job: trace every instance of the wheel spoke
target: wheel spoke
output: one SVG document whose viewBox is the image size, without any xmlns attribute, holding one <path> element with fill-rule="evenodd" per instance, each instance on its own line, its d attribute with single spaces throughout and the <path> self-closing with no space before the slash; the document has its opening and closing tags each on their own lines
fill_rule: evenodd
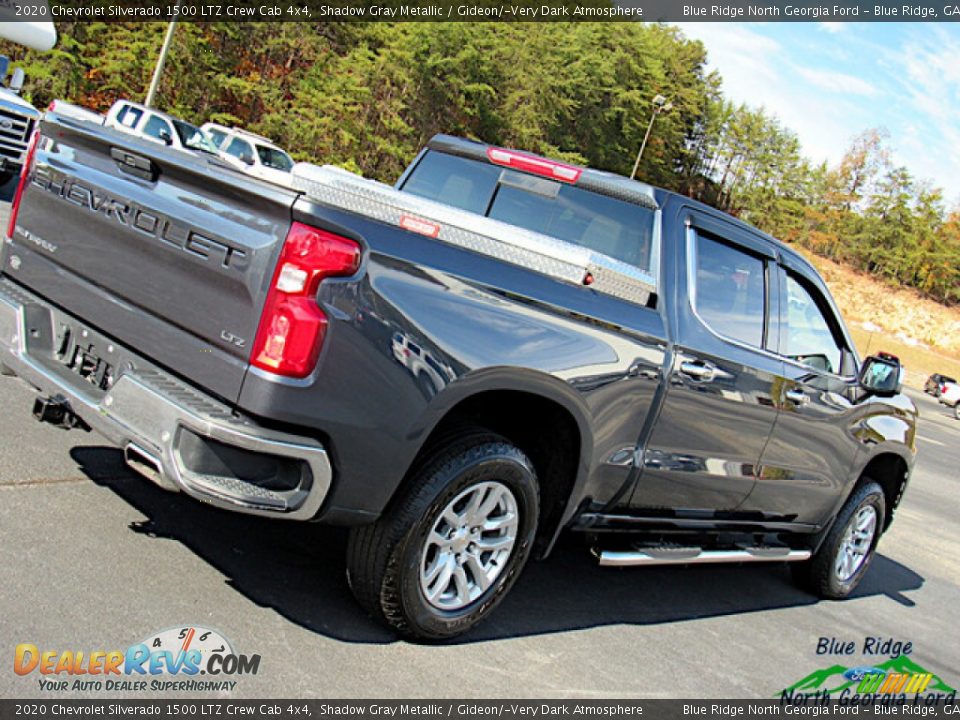
<svg viewBox="0 0 960 720">
<path fill-rule="evenodd" d="M 489 578 L 479 559 L 476 555 L 470 554 L 467 560 L 467 566 L 474 581 L 480 588 L 481 592 L 486 590 L 490 584 Z"/>
<path fill-rule="evenodd" d="M 477 521 L 485 521 L 501 502 L 505 488 L 499 488 L 491 488 L 487 494 L 485 501 L 481 504 L 477 512 Z"/>
<path fill-rule="evenodd" d="M 494 551 L 504 549 L 512 546 L 514 542 L 514 538 L 510 535 L 492 538 L 482 537 L 475 542 L 479 550 L 484 551 Z"/>
<path fill-rule="evenodd" d="M 438 577 L 448 562 L 446 553 L 439 552 L 434 562 L 428 570 L 424 574 L 424 579 L 427 585 L 431 586 Z"/>
<path fill-rule="evenodd" d="M 479 515 L 479 510 L 482 504 L 484 498 L 491 490 L 485 486 L 481 486 L 474 490 L 469 502 L 462 513 L 462 517 L 472 523 L 482 518 Z"/>
<path fill-rule="evenodd" d="M 482 529 L 485 532 L 490 532 L 499 531 L 505 529 L 513 529 L 517 519 L 513 513 L 508 513 L 492 518 L 488 518 L 483 522 Z"/>
<path fill-rule="evenodd" d="M 442 565 L 442 569 L 437 580 L 431 587 L 428 596 L 431 601 L 436 601 L 449 587 L 456 563 L 452 556 L 448 556 L 447 561 Z"/>
<path fill-rule="evenodd" d="M 449 539 L 434 528 L 431 532 L 427 539 L 427 544 L 437 546 L 442 549 L 446 549 L 449 544 Z"/>
<path fill-rule="evenodd" d="M 457 565 L 454 574 L 454 578 L 457 600 L 461 605 L 465 605 L 469 603 L 471 599 L 470 594 L 470 585 L 463 566 Z"/>
</svg>

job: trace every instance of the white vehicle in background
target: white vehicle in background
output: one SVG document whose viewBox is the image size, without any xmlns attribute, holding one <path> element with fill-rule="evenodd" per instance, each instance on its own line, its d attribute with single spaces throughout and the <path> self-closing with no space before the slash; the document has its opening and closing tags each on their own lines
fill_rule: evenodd
<svg viewBox="0 0 960 720">
<path fill-rule="evenodd" d="M 41 114 L 34 106 L 19 96 L 25 80 L 23 69 L 18 68 L 14 69 L 7 84 L 9 60 L 6 56 L 0 55 L 0 184 L 4 184 L 20 173 L 34 127 Z"/>
<path fill-rule="evenodd" d="M 46 111 L 55 113 L 59 115 L 96 124 L 103 125 L 105 120 L 105 116 L 87 108 L 61 100 L 55 99 L 49 105 Z"/>
<path fill-rule="evenodd" d="M 948 406 L 953 407 L 955 416 L 960 420 L 960 384 L 951 382 L 947 382 L 942 385 L 939 397 L 939 402 Z"/>
<path fill-rule="evenodd" d="M 106 114 L 104 125 L 135 135 L 149 141 L 164 144 L 174 149 L 191 152 L 201 152 L 217 156 L 217 150 L 201 129 L 181 119 L 147 106 L 127 100 L 116 101 Z"/>
<path fill-rule="evenodd" d="M 291 172 L 295 163 L 288 154 L 268 138 L 237 128 L 229 128 L 215 123 L 207 122 L 201 128 L 219 151 L 222 159 L 238 169 L 271 182 L 287 186 L 291 185 Z"/>
</svg>

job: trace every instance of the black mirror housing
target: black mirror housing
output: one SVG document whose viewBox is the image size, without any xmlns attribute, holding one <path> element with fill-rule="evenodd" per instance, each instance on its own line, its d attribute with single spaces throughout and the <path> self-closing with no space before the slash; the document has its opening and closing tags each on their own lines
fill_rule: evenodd
<svg viewBox="0 0 960 720">
<path fill-rule="evenodd" d="M 865 390 L 873 394 L 884 397 L 894 396 L 900 393 L 902 389 L 902 367 L 897 357 L 885 353 L 866 357 L 861 367 L 859 377 L 859 384 Z"/>
</svg>

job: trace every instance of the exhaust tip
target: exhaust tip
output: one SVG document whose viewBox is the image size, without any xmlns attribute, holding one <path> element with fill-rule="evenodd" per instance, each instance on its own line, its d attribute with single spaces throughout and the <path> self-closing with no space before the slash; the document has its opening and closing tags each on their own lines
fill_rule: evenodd
<svg viewBox="0 0 960 720">
<path fill-rule="evenodd" d="M 166 486 L 163 480 L 162 466 L 159 458 L 143 449 L 134 443 L 128 443 L 124 449 L 124 458 L 127 465 L 132 469 L 151 480 L 156 484 L 162 486 Z"/>
</svg>

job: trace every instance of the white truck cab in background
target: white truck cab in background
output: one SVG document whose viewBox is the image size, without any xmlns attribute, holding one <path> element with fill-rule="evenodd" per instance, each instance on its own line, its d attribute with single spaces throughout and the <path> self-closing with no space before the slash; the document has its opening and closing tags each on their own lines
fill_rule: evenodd
<svg viewBox="0 0 960 720">
<path fill-rule="evenodd" d="M 127 100 L 117 100 L 106 114 L 104 125 L 129 133 L 150 141 L 166 145 L 174 149 L 191 152 L 201 152 L 217 156 L 217 150 L 201 129 L 181 119 L 147 106 Z"/>
<path fill-rule="evenodd" d="M 268 138 L 237 128 L 231 128 L 211 122 L 203 124 L 202 129 L 219 151 L 220 157 L 234 167 L 248 173 L 277 184 L 290 185 L 292 179 L 291 172 L 295 163 L 288 154 Z"/>
</svg>

